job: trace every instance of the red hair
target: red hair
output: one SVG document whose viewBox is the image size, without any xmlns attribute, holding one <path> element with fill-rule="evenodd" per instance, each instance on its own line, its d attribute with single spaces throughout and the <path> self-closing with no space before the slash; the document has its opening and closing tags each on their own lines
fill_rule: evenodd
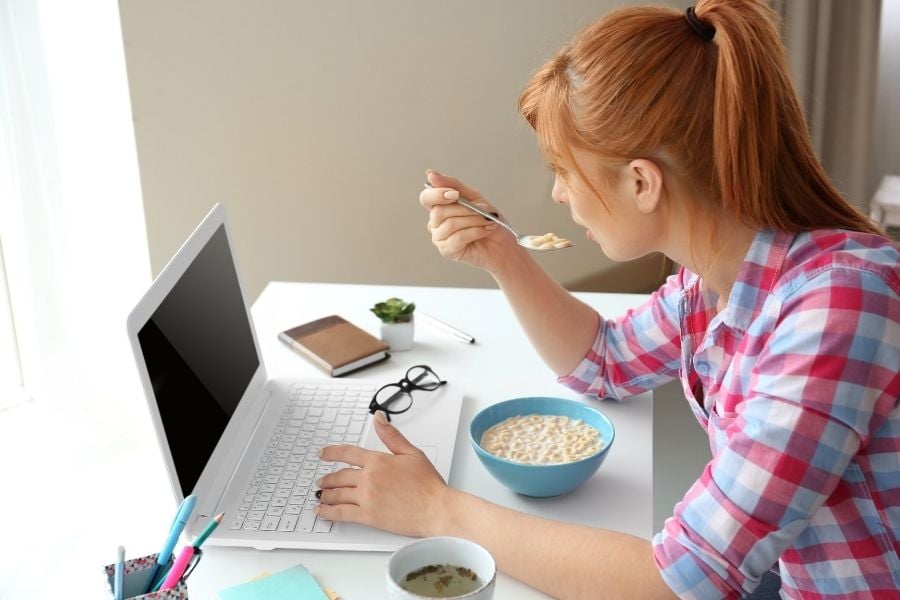
<svg viewBox="0 0 900 600">
<path fill-rule="evenodd" d="M 587 182 L 568 149 L 573 146 L 587 149 L 611 165 L 625 163 L 636 158 L 649 158 L 672 168 L 688 187 L 715 202 L 719 210 L 738 217 L 746 226 L 794 231 L 822 228 L 840 228 L 886 235 L 865 215 L 842 198 L 813 152 L 809 132 L 788 72 L 786 56 L 776 25 L 776 15 L 765 3 L 753 0 L 699 0 L 694 10 L 699 20 L 715 28 L 714 40 L 708 42 L 690 27 L 683 12 L 661 6 L 617 9 L 584 30 L 534 73 L 519 99 L 519 111 L 536 132 L 545 156 L 554 168 L 572 167 Z"/>
</svg>

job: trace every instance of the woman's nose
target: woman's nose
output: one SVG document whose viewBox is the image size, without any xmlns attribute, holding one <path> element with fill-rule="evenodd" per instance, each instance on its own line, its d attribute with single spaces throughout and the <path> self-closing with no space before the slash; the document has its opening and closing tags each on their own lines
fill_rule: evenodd
<svg viewBox="0 0 900 600">
<path fill-rule="evenodd" d="M 568 192 L 566 187 L 561 181 L 559 176 L 557 175 L 555 179 L 551 195 L 552 199 L 556 202 L 564 205 L 568 203 Z"/>
</svg>

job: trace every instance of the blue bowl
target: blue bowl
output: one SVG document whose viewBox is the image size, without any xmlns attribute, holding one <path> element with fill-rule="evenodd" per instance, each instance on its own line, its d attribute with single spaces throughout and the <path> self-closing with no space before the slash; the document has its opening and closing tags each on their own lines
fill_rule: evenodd
<svg viewBox="0 0 900 600">
<path fill-rule="evenodd" d="M 581 402 L 553 397 L 524 397 L 504 401 L 488 407 L 478 413 L 471 422 L 469 430 L 472 446 L 489 473 L 505 486 L 517 493 L 534 497 L 548 497 L 560 495 L 575 489 L 595 473 L 604 460 L 614 441 L 615 431 L 611 422 L 603 413 Z M 530 414 L 563 416 L 581 420 L 599 431 L 604 446 L 595 454 L 574 462 L 558 464 L 523 464 L 492 455 L 481 447 L 480 442 L 485 430 L 510 417 Z"/>
</svg>

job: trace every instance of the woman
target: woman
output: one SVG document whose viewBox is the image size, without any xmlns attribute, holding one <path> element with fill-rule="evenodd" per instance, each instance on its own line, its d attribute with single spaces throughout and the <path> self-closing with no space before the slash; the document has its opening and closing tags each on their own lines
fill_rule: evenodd
<svg viewBox="0 0 900 600">
<path fill-rule="evenodd" d="M 772 569 L 786 597 L 833 598 L 896 598 L 900 583 L 900 252 L 876 226 L 841 198 L 814 156 L 804 118 L 790 83 L 783 49 L 769 8 L 751 0 L 702 0 L 685 14 L 666 8 L 629 8 L 613 12 L 581 33 L 536 72 L 520 98 L 520 112 L 534 128 L 556 177 L 552 194 L 613 260 L 629 260 L 657 250 L 684 267 L 643 305 L 618 320 L 606 320 L 562 289 L 505 233 L 454 202 L 461 194 L 486 209 L 495 210 L 476 190 L 432 170 L 419 200 L 429 211 L 428 228 L 441 255 L 487 270 L 499 284 L 537 351 L 565 384 L 584 394 L 623 398 L 679 377 L 692 410 L 709 434 L 713 457 L 652 542 L 614 532 L 554 522 L 512 511 L 447 487 L 425 457 L 377 414 L 376 429 L 393 455 L 346 447 L 325 447 L 322 458 L 362 466 L 322 478 L 321 517 L 360 522 L 410 535 L 458 535 L 486 545 L 505 572 L 551 594 L 567 598 L 738 597 L 752 593 Z"/>
</svg>

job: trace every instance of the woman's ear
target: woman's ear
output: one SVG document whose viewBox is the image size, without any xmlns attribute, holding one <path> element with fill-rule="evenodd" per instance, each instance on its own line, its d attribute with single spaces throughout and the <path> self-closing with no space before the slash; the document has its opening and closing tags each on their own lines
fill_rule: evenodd
<svg viewBox="0 0 900 600">
<path fill-rule="evenodd" d="M 659 208 L 663 192 L 663 172 L 655 162 L 647 159 L 636 159 L 627 164 L 626 175 L 629 190 L 631 191 L 632 199 L 638 211 L 644 214 L 650 214 Z"/>
</svg>

